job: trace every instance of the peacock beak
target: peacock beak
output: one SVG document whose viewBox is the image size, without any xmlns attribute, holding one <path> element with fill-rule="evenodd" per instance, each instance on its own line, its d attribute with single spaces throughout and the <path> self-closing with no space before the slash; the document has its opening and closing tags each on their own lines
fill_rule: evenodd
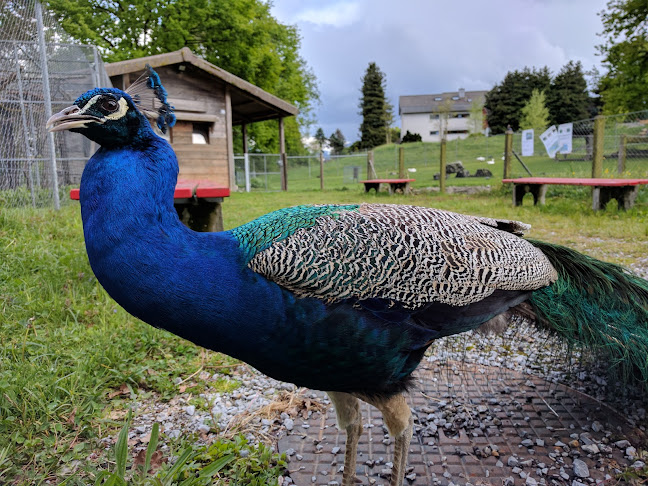
<svg viewBox="0 0 648 486">
<path fill-rule="evenodd" d="M 46 128 L 51 132 L 73 129 L 74 128 L 86 128 L 88 123 L 96 123 L 103 124 L 105 120 L 99 118 L 94 116 L 80 113 L 80 109 L 77 105 L 72 105 L 53 115 L 46 123 Z"/>
</svg>

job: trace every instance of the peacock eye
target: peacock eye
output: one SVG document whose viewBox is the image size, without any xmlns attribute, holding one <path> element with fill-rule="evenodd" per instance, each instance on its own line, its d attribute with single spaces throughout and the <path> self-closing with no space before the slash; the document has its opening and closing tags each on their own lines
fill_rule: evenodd
<svg viewBox="0 0 648 486">
<path fill-rule="evenodd" d="M 118 110 L 119 106 L 118 102 L 112 98 L 103 98 L 100 102 L 100 106 L 103 111 L 110 113 L 114 112 Z"/>
</svg>

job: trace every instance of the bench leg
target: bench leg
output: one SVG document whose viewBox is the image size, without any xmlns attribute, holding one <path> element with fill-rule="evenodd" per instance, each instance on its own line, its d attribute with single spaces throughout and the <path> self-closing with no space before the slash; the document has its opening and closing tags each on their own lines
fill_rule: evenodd
<svg viewBox="0 0 648 486">
<path fill-rule="evenodd" d="M 365 192 L 367 193 L 372 189 L 373 189 L 377 192 L 375 193 L 379 192 L 379 183 L 365 183 Z"/>
<path fill-rule="evenodd" d="M 638 186 L 625 186 L 621 188 L 621 192 L 620 196 L 617 200 L 619 209 L 627 210 L 632 208 L 634 204 L 638 194 Z"/>
<path fill-rule="evenodd" d="M 513 207 L 522 206 L 523 198 L 527 191 L 527 186 L 524 185 L 514 184 L 513 191 Z"/>
</svg>

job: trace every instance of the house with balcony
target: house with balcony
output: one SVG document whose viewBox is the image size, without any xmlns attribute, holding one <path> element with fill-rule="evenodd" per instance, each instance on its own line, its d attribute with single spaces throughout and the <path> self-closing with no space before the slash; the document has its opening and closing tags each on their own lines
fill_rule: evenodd
<svg viewBox="0 0 648 486">
<path fill-rule="evenodd" d="M 453 140 L 459 138 L 465 138 L 472 133 L 483 133 L 486 127 L 483 107 L 487 91 L 468 91 L 462 88 L 457 91 L 426 95 L 405 95 L 399 97 L 399 114 L 401 118 L 401 134 L 408 132 L 420 134 L 423 142 L 439 142 L 445 132 L 446 140 Z"/>
</svg>

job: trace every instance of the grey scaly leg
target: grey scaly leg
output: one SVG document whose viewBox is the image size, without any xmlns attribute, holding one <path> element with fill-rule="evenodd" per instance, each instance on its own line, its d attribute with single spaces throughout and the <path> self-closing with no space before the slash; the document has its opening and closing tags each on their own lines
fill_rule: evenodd
<svg viewBox="0 0 648 486">
<path fill-rule="evenodd" d="M 342 486 L 354 486 L 355 482 L 355 474 L 357 458 L 357 446 L 361 435 L 363 431 L 362 422 L 362 418 L 359 407 L 359 400 L 355 397 L 349 394 L 341 392 L 327 392 L 334 406 L 336 411 L 338 427 L 345 430 L 347 435 L 345 450 L 344 470 L 342 481 Z"/>
</svg>

